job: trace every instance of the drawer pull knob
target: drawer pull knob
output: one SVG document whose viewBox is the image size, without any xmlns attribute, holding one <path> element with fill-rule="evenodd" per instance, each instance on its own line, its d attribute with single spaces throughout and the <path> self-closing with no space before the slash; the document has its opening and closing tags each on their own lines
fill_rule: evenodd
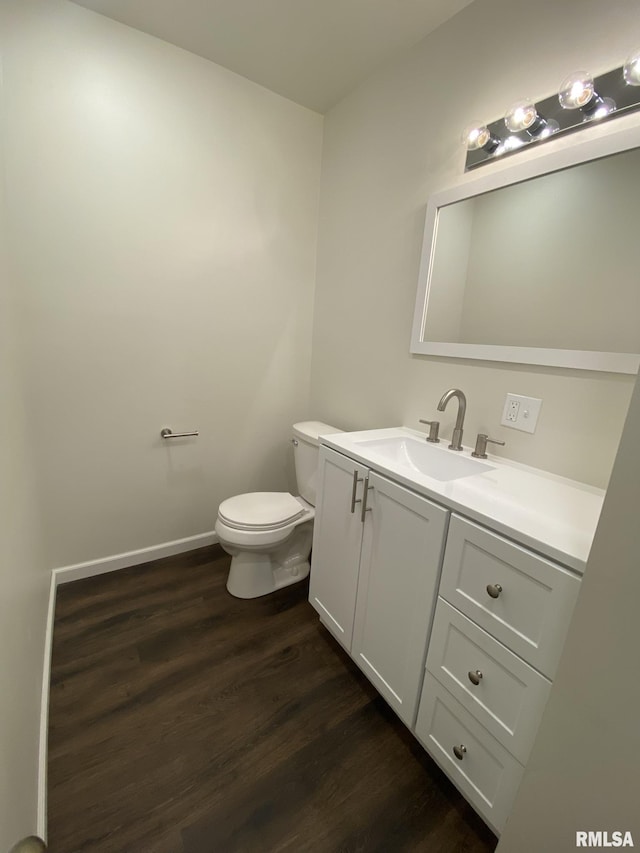
<svg viewBox="0 0 640 853">
<path fill-rule="evenodd" d="M 486 586 L 486 590 L 489 596 L 495 599 L 499 597 L 503 590 L 502 586 L 499 584 L 490 584 Z"/>
<path fill-rule="evenodd" d="M 465 746 L 461 744 L 460 746 L 453 746 L 453 752 L 456 758 L 461 761 L 463 760 L 464 756 L 467 751 Z"/>
<path fill-rule="evenodd" d="M 479 670 L 474 671 L 469 671 L 468 674 L 469 679 L 475 686 L 479 686 L 480 681 L 483 677 L 483 673 Z"/>
</svg>

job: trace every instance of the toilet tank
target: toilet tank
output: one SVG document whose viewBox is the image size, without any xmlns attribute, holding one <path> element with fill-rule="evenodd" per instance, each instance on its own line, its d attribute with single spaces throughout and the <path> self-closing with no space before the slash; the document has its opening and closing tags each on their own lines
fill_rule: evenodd
<svg viewBox="0 0 640 853">
<path fill-rule="evenodd" d="M 322 422 L 315 421 L 299 422 L 293 425 L 294 457 L 298 494 L 305 500 L 314 507 L 316 502 L 316 482 L 319 452 L 319 436 L 343 431 Z"/>
</svg>

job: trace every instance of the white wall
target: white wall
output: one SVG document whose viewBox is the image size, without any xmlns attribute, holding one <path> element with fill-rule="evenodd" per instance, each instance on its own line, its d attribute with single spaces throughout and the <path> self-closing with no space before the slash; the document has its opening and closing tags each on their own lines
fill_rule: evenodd
<svg viewBox="0 0 640 853">
<path fill-rule="evenodd" d="M 595 539 L 550 699 L 510 818 L 498 848 L 501 853 L 538 853 L 542 850 L 575 850 L 577 831 L 607 831 L 631 831 L 636 849 L 640 843 L 637 757 L 640 752 L 638 653 L 638 603 L 640 599 L 640 529 L 637 522 L 640 503 L 640 454 L 637 449 L 640 432 L 640 382 L 636 385 Z"/>
<path fill-rule="evenodd" d="M 37 831 L 36 816 L 39 729 L 44 635 L 47 596 L 49 585 L 40 546 L 40 530 L 35 481 L 28 436 L 30 425 L 24 410 L 21 376 L 22 362 L 16 330 L 12 281 L 5 237 L 6 233 L 3 141 L 5 130 L 3 93 L 0 87 L 0 591 L 0 850 L 8 850 L 19 838 Z"/>
<path fill-rule="evenodd" d="M 22 330 L 28 361 L 29 416 L 36 426 L 36 456 L 39 467 L 48 565 L 54 568 L 213 530 L 219 501 L 242 490 L 290 489 L 289 425 L 307 417 L 322 117 L 207 61 L 63 0 L 9 0 L 12 36 L 6 54 L 8 202 L 12 212 L 10 235 L 20 276 Z M 162 427 L 200 429 L 200 439 L 180 445 L 161 444 L 158 433 Z"/>
<path fill-rule="evenodd" d="M 468 399 L 465 439 L 470 445 L 480 430 L 508 442 L 502 453 L 517 460 L 601 486 L 607 483 L 633 384 L 632 377 L 412 356 L 408 353 L 427 197 L 463 174 L 465 153 L 459 142 L 462 129 L 475 119 L 495 120 L 523 93 L 537 100 L 552 93 L 567 73 L 587 65 L 595 74 L 619 65 L 634 48 L 640 31 L 640 5 L 624 0 L 569 0 L 532 3 L 527 0 L 477 0 L 449 22 L 363 84 L 325 116 L 318 261 L 314 325 L 311 402 L 313 415 L 352 429 L 403 424 L 417 426 L 418 417 L 434 417 L 439 396 L 452 385 L 464 389 Z M 498 426 L 507 391 L 543 398 L 544 402 L 537 432 L 532 436 Z M 445 437 L 454 425 L 455 406 L 442 418 Z M 535 156 L 522 151 L 517 157 Z"/>
</svg>

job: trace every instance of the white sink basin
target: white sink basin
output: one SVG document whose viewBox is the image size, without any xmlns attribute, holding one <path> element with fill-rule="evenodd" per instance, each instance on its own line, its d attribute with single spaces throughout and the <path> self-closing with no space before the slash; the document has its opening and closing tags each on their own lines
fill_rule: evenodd
<svg viewBox="0 0 640 853">
<path fill-rule="evenodd" d="M 495 470 L 495 467 L 457 452 L 428 444 L 426 440 L 422 440 L 408 436 L 396 436 L 370 440 L 355 441 L 354 444 L 361 448 L 363 453 L 372 453 L 394 465 L 409 469 L 443 482 L 450 481 Z"/>
</svg>

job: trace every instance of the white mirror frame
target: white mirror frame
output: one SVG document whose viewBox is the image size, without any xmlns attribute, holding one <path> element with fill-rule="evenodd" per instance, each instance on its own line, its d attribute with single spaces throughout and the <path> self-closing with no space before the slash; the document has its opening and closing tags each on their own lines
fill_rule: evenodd
<svg viewBox="0 0 640 853">
<path fill-rule="evenodd" d="M 616 153 L 640 147 L 640 124 L 621 129 L 597 128 L 602 134 L 594 138 L 584 139 L 501 169 L 476 177 L 475 173 L 454 186 L 431 196 L 427 205 L 424 235 L 410 351 L 414 354 L 493 361 L 630 374 L 636 374 L 640 366 L 640 354 L 509 346 L 501 346 L 447 342 L 429 342 L 423 340 L 431 285 L 432 262 L 435 250 L 440 208 L 507 186 Z"/>
</svg>

